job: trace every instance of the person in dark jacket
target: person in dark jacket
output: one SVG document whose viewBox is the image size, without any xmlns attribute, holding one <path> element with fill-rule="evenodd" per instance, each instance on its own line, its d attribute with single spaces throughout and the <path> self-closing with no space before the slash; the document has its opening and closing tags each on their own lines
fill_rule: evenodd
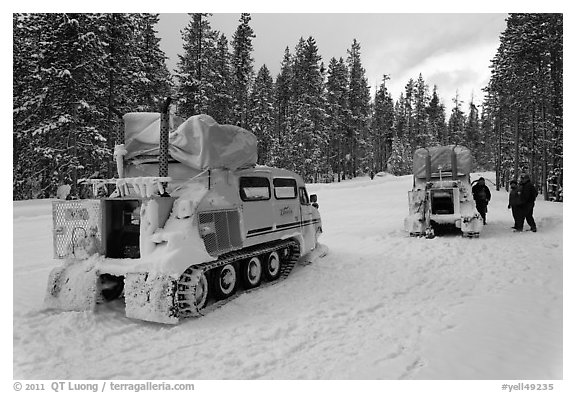
<svg viewBox="0 0 576 393">
<path fill-rule="evenodd" d="M 533 211 L 537 195 L 537 191 L 533 184 L 531 183 L 529 175 L 524 173 L 520 178 L 520 194 L 521 206 L 523 217 L 521 222 L 520 231 L 523 227 L 524 219 L 525 218 L 528 225 L 529 225 L 532 232 L 536 232 L 537 230 L 535 222 L 533 216 Z"/>
<path fill-rule="evenodd" d="M 509 200 L 508 209 L 512 209 L 512 213 L 514 220 L 514 225 L 515 226 L 511 227 L 517 231 L 522 231 L 522 227 L 524 219 L 523 215 L 522 202 L 520 198 L 520 190 L 518 186 L 518 182 L 515 180 L 510 181 L 510 185 Z"/>
<path fill-rule="evenodd" d="M 491 196 L 490 192 L 488 188 L 485 184 L 485 181 L 483 177 L 480 177 L 477 182 L 472 188 L 473 197 L 476 203 L 476 209 L 480 214 L 483 220 L 484 225 L 486 225 L 486 219 L 487 207 L 490 200 Z"/>
</svg>

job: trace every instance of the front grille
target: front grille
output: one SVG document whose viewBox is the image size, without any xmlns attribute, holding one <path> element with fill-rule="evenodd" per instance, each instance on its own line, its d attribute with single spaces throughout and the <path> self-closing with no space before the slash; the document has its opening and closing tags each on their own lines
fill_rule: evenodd
<svg viewBox="0 0 576 393">
<path fill-rule="evenodd" d="M 53 216 L 53 235 L 54 257 L 59 259 L 70 258 L 74 258 L 83 259 L 96 252 L 102 253 L 102 212 L 100 200 L 74 200 L 70 201 L 54 201 L 52 206 Z"/>
<path fill-rule="evenodd" d="M 199 213 L 199 228 L 200 234 L 203 238 L 207 252 L 211 255 L 218 255 L 242 247 L 242 240 L 240 230 L 240 222 L 238 210 L 223 210 L 217 211 L 203 212 Z"/>
</svg>

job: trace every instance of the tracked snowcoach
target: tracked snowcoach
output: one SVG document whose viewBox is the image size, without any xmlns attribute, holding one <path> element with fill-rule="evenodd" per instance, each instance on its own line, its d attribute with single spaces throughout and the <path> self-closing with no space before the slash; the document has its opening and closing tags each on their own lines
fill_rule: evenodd
<svg viewBox="0 0 576 393">
<path fill-rule="evenodd" d="M 223 303 L 235 293 L 270 284 L 288 275 L 299 258 L 315 248 L 322 226 L 314 195 L 308 195 L 303 179 L 289 170 L 256 166 L 256 137 L 240 127 L 219 124 L 207 115 L 194 116 L 185 121 L 165 113 L 131 113 L 124 115 L 125 143 L 118 143 L 115 150 L 119 179 L 91 181 L 93 195 L 108 195 L 107 189 L 113 183 L 115 190 L 110 196 L 89 199 L 54 201 L 53 208 L 55 257 L 65 261 L 50 273 L 45 305 L 66 310 L 90 310 L 100 303 L 124 297 L 126 315 L 131 318 L 163 323 L 176 323 L 183 318 L 202 315 Z"/>
<path fill-rule="evenodd" d="M 444 226 L 460 227 L 463 237 L 478 237 L 483 225 L 481 218 L 475 207 L 470 179 L 470 173 L 472 169 L 472 155 L 467 147 L 456 145 L 449 145 L 417 149 L 414 154 L 413 167 L 413 189 L 408 193 L 409 209 L 409 215 L 404 221 L 405 229 L 412 236 L 425 236 L 429 238 L 434 237 L 435 229 Z"/>
</svg>

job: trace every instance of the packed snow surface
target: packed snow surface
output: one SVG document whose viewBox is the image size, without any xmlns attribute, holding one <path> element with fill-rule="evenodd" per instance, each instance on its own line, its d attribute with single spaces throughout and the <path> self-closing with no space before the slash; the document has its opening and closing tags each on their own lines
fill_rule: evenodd
<svg viewBox="0 0 576 393">
<path fill-rule="evenodd" d="M 204 317 L 169 326 L 125 318 L 122 300 L 97 306 L 95 312 L 64 312 L 44 309 L 43 300 L 50 270 L 61 263 L 52 259 L 52 223 L 50 201 L 14 202 L 13 219 L 13 309 L 13 377 L 17 379 L 192 379 L 504 379 L 508 380 L 561 379 L 562 375 L 562 262 L 563 204 L 536 200 L 535 217 L 539 232 L 513 233 L 511 212 L 507 208 L 507 194 L 489 184 L 493 196 L 488 213 L 488 223 L 478 239 L 467 239 L 451 233 L 431 239 L 409 237 L 403 230 L 403 221 L 408 212 L 407 191 L 411 189 L 412 176 L 398 177 L 387 175 L 335 183 L 309 185 L 309 192 L 318 194 L 324 232 L 319 241 L 330 250 L 327 256 L 297 266 L 288 279 L 266 288 L 242 295 Z M 483 173 L 483 177 L 494 180 L 494 173 Z"/>
</svg>

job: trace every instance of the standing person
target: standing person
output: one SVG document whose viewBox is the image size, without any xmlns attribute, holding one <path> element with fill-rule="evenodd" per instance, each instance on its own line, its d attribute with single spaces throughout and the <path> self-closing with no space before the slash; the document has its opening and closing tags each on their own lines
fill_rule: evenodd
<svg viewBox="0 0 576 393">
<path fill-rule="evenodd" d="M 508 209 L 512 209 L 512 213 L 514 220 L 514 225 L 515 226 L 511 227 L 517 231 L 522 231 L 522 228 L 524 219 L 522 206 L 522 202 L 520 196 L 520 190 L 518 186 L 518 182 L 515 180 L 510 181 L 510 182 L 510 188 Z"/>
<path fill-rule="evenodd" d="M 537 232 L 536 225 L 533 216 L 533 211 L 537 195 L 537 191 L 533 184 L 531 183 L 529 175 L 523 172 L 520 179 L 520 195 L 522 214 L 523 216 L 521 221 L 520 230 L 523 230 L 524 217 L 528 225 L 529 225 L 532 232 Z"/>
<path fill-rule="evenodd" d="M 485 179 L 482 177 L 480 177 L 477 182 L 472 188 L 473 197 L 476 203 L 476 209 L 480 214 L 483 220 L 483 224 L 486 225 L 486 219 L 487 207 L 489 202 L 491 198 L 491 194 L 488 188 L 485 184 Z"/>
</svg>

